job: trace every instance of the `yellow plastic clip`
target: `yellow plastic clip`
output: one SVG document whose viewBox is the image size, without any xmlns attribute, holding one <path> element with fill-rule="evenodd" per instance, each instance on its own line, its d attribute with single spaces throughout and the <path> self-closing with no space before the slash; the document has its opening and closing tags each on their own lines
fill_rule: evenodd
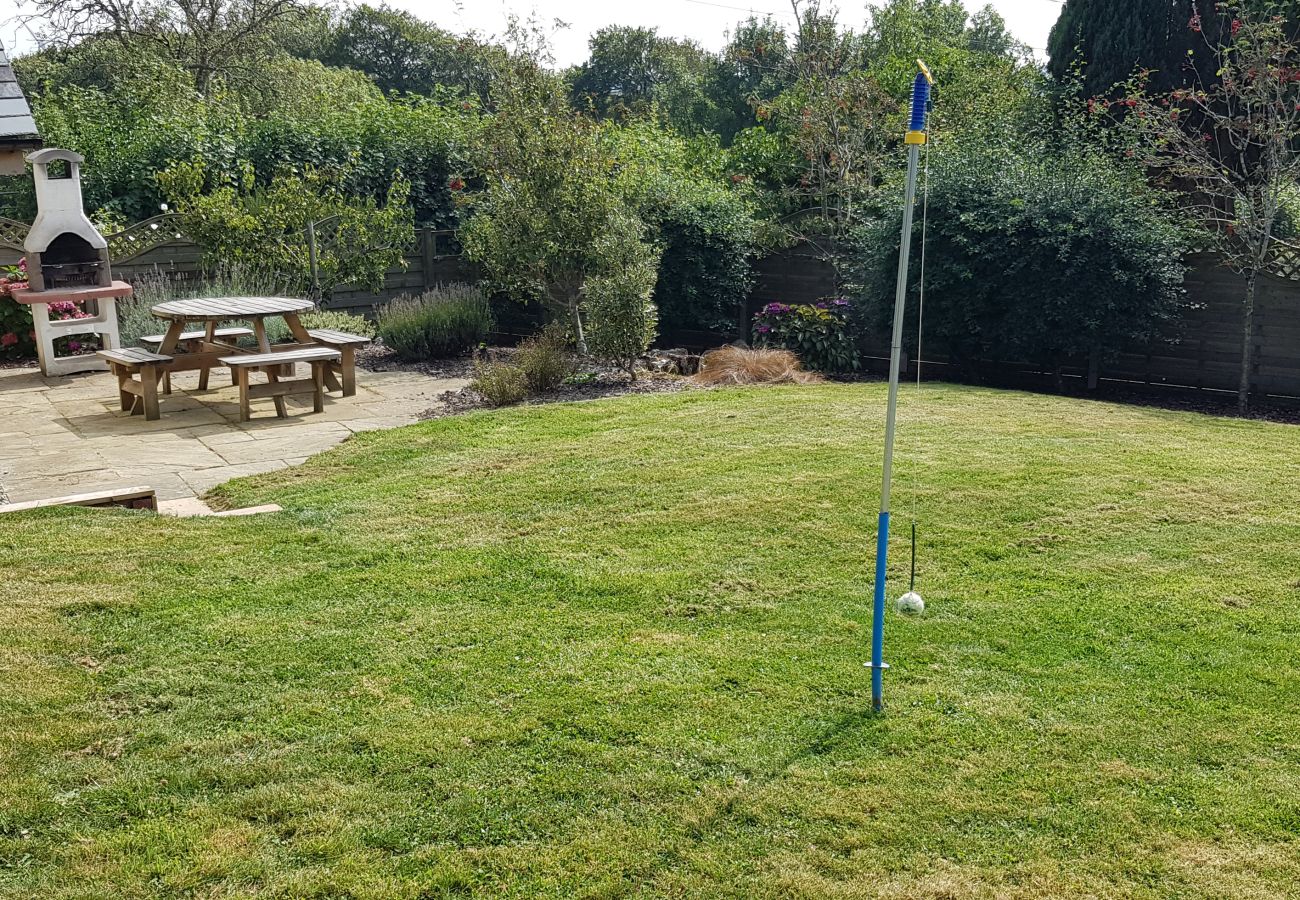
<svg viewBox="0 0 1300 900">
<path fill-rule="evenodd" d="M 905 136 L 905 145 L 923 145 L 927 143 L 927 137 L 926 132 L 920 131 L 908 131 Z"/>
</svg>

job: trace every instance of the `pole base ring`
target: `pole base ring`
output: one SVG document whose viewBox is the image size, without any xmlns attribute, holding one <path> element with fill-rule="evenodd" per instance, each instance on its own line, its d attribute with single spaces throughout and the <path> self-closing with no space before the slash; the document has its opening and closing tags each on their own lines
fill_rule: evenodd
<svg viewBox="0 0 1300 900">
<path fill-rule="evenodd" d="M 888 670 L 890 667 L 888 663 L 880 663 L 878 666 L 871 662 L 864 662 L 863 666 L 868 668 L 884 670 Z"/>
</svg>

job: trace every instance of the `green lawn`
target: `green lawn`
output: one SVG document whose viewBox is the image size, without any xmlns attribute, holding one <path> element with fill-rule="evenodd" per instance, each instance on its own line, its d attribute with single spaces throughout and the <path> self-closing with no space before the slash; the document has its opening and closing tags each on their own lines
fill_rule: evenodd
<svg viewBox="0 0 1300 900">
<path fill-rule="evenodd" d="M 139 514 L 57 510 L 0 519 L 0 897 L 860 897 L 1258 897 L 1287 895 L 1300 881 L 1300 434 L 1294 427 L 964 387 L 928 387 L 922 406 L 905 397 L 897 488 L 894 590 L 904 586 L 908 510 L 915 497 L 922 519 L 920 585 L 930 607 L 923 618 L 888 617 L 886 715 L 869 714 L 869 601 L 883 399 L 880 385 L 693 392 L 470 415 L 357 438 L 295 470 L 233 483 L 218 492 L 227 504 L 282 503 L 285 513 L 251 519 L 173 521 Z"/>
</svg>

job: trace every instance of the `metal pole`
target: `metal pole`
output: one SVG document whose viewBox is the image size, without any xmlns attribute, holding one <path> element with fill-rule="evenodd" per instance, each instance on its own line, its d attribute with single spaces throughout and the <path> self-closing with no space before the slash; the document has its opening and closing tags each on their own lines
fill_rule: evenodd
<svg viewBox="0 0 1300 900">
<path fill-rule="evenodd" d="M 925 124 L 931 77 L 927 68 L 918 61 L 921 68 L 914 85 L 911 123 L 906 138 L 908 149 L 908 164 L 893 322 L 880 511 L 878 521 L 872 627 L 872 708 L 879 713 L 883 708 L 883 671 L 889 667 L 883 660 L 883 646 L 888 544 L 890 521 L 890 496 L 902 351 L 902 341 L 909 276 L 910 253 L 919 166 L 920 148 L 926 141 Z"/>
</svg>

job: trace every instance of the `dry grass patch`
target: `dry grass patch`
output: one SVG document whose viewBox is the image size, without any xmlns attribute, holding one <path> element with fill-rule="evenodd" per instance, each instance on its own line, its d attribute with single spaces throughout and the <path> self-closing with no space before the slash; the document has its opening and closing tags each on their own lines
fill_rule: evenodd
<svg viewBox="0 0 1300 900">
<path fill-rule="evenodd" d="M 710 352 L 702 357 L 699 373 L 695 377 L 696 383 L 707 386 L 732 385 L 792 384 L 815 384 L 825 381 L 820 375 L 804 370 L 797 356 L 787 350 L 756 349 L 728 346 Z"/>
</svg>

